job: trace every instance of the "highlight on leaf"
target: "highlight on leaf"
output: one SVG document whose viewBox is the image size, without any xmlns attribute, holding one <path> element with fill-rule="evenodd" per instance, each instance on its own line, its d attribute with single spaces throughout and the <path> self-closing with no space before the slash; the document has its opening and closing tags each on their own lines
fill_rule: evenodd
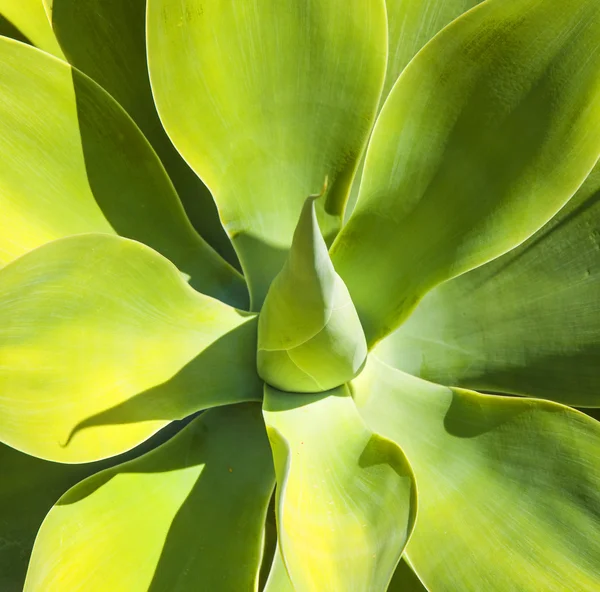
<svg viewBox="0 0 600 592">
<path fill-rule="evenodd" d="M 598 592 L 600 587 L 600 5 L 596 0 L 226 0 L 0 0 L 0 591 L 5 592 L 464 592 Z"/>
</svg>

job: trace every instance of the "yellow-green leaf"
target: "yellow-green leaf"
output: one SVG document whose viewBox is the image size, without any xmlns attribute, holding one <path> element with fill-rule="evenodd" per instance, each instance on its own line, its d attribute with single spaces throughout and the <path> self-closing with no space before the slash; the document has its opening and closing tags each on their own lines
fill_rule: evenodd
<svg viewBox="0 0 600 592">
<path fill-rule="evenodd" d="M 398 79 L 383 108 L 370 141 L 358 204 L 332 248 L 334 266 L 347 284 L 371 345 L 399 326 L 429 288 L 493 259 L 521 243 L 551 218 L 580 187 L 600 155 L 600 6 L 596 0 L 572 0 L 567 11 L 563 3 L 552 0 L 487 0 L 457 19 L 421 50 Z"/>
<path fill-rule="evenodd" d="M 256 320 L 252 315 L 243 314 L 218 301 L 194 291 L 171 263 L 145 245 L 110 235 L 83 235 L 54 241 L 19 258 L 0 271 L 0 440 L 18 449 L 42 458 L 65 462 L 85 462 L 118 454 L 138 444 L 169 422 L 208 407 L 261 398 L 261 385 L 255 370 Z"/>
<path fill-rule="evenodd" d="M 600 166 L 597 166 L 580 190 L 550 222 L 519 247 L 489 263 L 442 285 L 426 295 L 410 318 L 395 332 L 378 345 L 376 355 L 399 369 L 439 383 L 482 390 L 547 398 L 577 406 L 600 406 L 600 226 Z"/>
<path fill-rule="evenodd" d="M 30 250 L 54 239 L 87 232 L 116 233 L 146 243 L 173 261 L 180 270 L 191 276 L 190 284 L 205 293 L 225 300 L 237 306 L 246 306 L 247 294 L 243 279 L 210 248 L 192 228 L 174 189 L 158 158 L 136 125 L 119 105 L 92 80 L 66 63 L 27 45 L 5 38 L 0 38 L 0 212 L 0 266 Z"/>
<path fill-rule="evenodd" d="M 445 387 L 416 378 L 371 359 L 366 369 L 352 384 L 355 402 L 367 425 L 402 446 L 415 474 L 419 495 L 419 511 L 416 525 L 406 554 L 417 573 L 429 590 L 526 591 L 596 592 L 600 587 L 600 464 L 600 423 L 577 411 L 550 401 L 495 396 Z"/>
<path fill-rule="evenodd" d="M 402 451 L 398 446 L 368 429 L 360 417 L 346 387 L 314 395 L 282 392 L 266 385 L 263 411 L 274 458 L 278 486 L 276 506 L 279 547 L 285 567 L 295 590 L 375 592 L 386 589 L 412 530 L 416 513 L 416 491 L 412 471 Z"/>
<path fill-rule="evenodd" d="M 325 236 L 330 242 L 339 227 L 352 178 L 372 126 L 385 73 L 386 53 L 385 0 L 246 0 L 240 1 L 148 0 L 148 52 L 150 75 L 159 114 L 172 141 L 214 194 L 225 227 L 233 241 L 250 286 L 253 310 L 259 310 L 271 281 L 283 265 L 305 197 L 318 191 L 328 174 L 330 183 L 319 214 Z"/>
<path fill-rule="evenodd" d="M 164 130 L 157 113 L 150 85 L 146 55 L 146 43 L 145 22 L 146 0 L 44 0 L 57 38 L 69 62 L 92 78 L 113 96 L 137 123 L 156 151 L 167 171 L 193 225 L 212 246 L 232 263 L 237 261 L 232 246 L 221 224 L 214 201 L 208 190 L 175 149 Z"/>
<path fill-rule="evenodd" d="M 208 410 L 166 444 L 139 458 L 92 476 L 66 493 L 49 513 L 36 539 L 24 592 L 106 591 L 141 592 L 168 590 L 172 592 L 256 590 L 262 547 L 262 530 L 274 483 L 273 465 L 259 406 L 251 404 Z"/>
</svg>

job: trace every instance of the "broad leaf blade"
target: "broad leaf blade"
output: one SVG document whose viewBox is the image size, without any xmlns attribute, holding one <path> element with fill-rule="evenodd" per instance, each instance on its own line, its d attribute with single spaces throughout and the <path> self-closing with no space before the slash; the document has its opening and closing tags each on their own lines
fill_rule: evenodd
<svg viewBox="0 0 600 592">
<path fill-rule="evenodd" d="M 44 519 L 52 507 L 67 490 L 89 476 L 115 465 L 137 457 L 151 450 L 171 437 L 181 429 L 181 422 L 174 422 L 144 443 L 122 455 L 101 461 L 83 464 L 65 464 L 46 461 L 23 453 L 0 443 L 0 465 L 1 469 L 0 490 L 0 588 L 3 592 L 22 592 L 28 564 L 36 535 Z"/>
<path fill-rule="evenodd" d="M 70 235 L 91 232 L 115 233 L 144 242 L 173 261 L 180 270 L 190 275 L 193 286 L 206 293 L 244 307 L 247 296 L 243 279 L 200 238 L 190 224 L 172 185 L 155 153 L 133 121 L 109 95 L 90 79 L 64 62 L 29 46 L 0 37 L 0 211 L 0 266 L 48 241 Z"/>
<path fill-rule="evenodd" d="M 480 0 L 386 0 L 388 23 L 388 59 L 385 80 L 379 107 L 381 109 L 399 75 L 414 56 L 432 37 L 444 27 L 467 10 L 478 4 Z M 365 159 L 363 155 L 358 172 L 354 180 L 345 215 L 347 219 L 355 206 L 364 169 Z"/>
<path fill-rule="evenodd" d="M 210 410 L 195 420 L 173 439 L 147 455 L 91 477 L 65 494 L 49 513 L 36 540 L 24 591 L 60 592 L 81 589 L 91 592 L 122 589 L 130 592 L 187 591 L 191 589 L 210 590 L 255 590 L 261 555 L 262 529 L 274 482 L 272 460 L 258 404 Z"/>
<path fill-rule="evenodd" d="M 263 411 L 273 453 L 278 484 L 276 512 L 280 551 L 295 590 L 353 590 L 367 592 L 386 589 L 411 533 L 416 513 L 416 491 L 411 469 L 400 448 L 368 429 L 358 414 L 353 401 L 345 387 L 315 395 L 280 392 L 266 385 Z"/>
<path fill-rule="evenodd" d="M 353 383 L 354 396 L 360 411 L 368 425 L 401 445 L 414 469 L 419 491 L 419 512 L 416 526 L 407 550 L 408 558 L 427 587 L 432 590 L 573 590 L 593 592 L 599 588 L 600 533 L 600 423 L 570 408 L 546 401 L 493 396 L 439 386 L 408 375 L 374 360 Z"/>
<path fill-rule="evenodd" d="M 45 0 L 55 34 L 69 62 L 92 78 L 112 95 L 134 119 L 150 142 L 163 163 L 194 226 L 209 243 L 233 264 L 236 260 L 232 246 L 222 226 L 212 197 L 207 189 L 178 153 L 168 138 L 160 122 L 151 92 L 146 55 L 145 15 L 146 9 L 146 0 L 85 0 Z"/>
<path fill-rule="evenodd" d="M 427 291 L 438 284 L 498 256 L 522 242 L 552 217 L 573 195 L 594 166 L 600 152 L 600 10 L 596 0 L 574 0 L 568 7 L 553 0 L 488 0 L 460 17 L 433 39 L 405 69 L 386 102 L 371 138 L 357 208 L 332 247 L 332 260 L 348 286 L 371 345 L 398 326 Z"/>
<path fill-rule="evenodd" d="M 402 370 L 442 384 L 551 399 L 576 406 L 600 406 L 600 316 L 599 312 L 600 292 L 600 167 L 596 167 L 584 185 L 559 214 L 522 245 L 494 261 L 440 286 L 427 295 L 404 325 L 383 341 L 375 350 L 378 357 Z"/>
<path fill-rule="evenodd" d="M 255 370 L 256 322 L 252 315 L 244 315 L 220 302 L 192 290 L 171 263 L 142 244 L 109 235 L 82 235 L 52 242 L 16 260 L 0 272 L 0 430 L 0 439 L 16 448 L 39 457 L 64 462 L 85 462 L 114 455 L 133 447 L 171 421 L 211 406 L 261 399 L 261 385 Z"/>
<path fill-rule="evenodd" d="M 165 0 L 148 0 L 148 52 L 151 81 L 161 120 L 175 145 L 213 193 L 226 229 L 233 241 L 250 286 L 253 310 L 259 310 L 269 285 L 282 266 L 304 199 L 318 190 L 327 174 L 331 183 L 319 213 L 324 235 L 330 241 L 339 228 L 349 188 L 375 115 L 385 71 L 386 43 L 385 0 L 310 0 L 299 2 L 288 0 L 252 0 L 241 2 L 186 0 L 175 3 Z"/>
</svg>

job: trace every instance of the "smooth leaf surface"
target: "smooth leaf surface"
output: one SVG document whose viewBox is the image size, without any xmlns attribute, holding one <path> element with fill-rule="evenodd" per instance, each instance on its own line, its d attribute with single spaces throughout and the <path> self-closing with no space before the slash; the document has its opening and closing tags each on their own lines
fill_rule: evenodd
<svg viewBox="0 0 600 592">
<path fill-rule="evenodd" d="M 145 20 L 146 0 L 85 0 L 44 0 L 55 33 L 68 61 L 93 79 L 105 89 L 120 103 L 136 122 L 150 142 L 163 163 L 194 226 L 209 243 L 232 263 L 237 261 L 232 246 L 221 224 L 214 201 L 208 190 L 175 149 L 165 132 L 156 111 L 149 80 L 146 52 Z"/>
<path fill-rule="evenodd" d="M 380 100 L 380 108 L 382 107 L 398 77 L 410 61 L 423 46 L 437 33 L 445 26 L 464 12 L 480 2 L 476 0 L 386 0 L 386 5 L 388 21 L 388 60 L 384 86 Z M 346 219 L 354 209 L 358 196 L 365 160 L 364 155 L 354 180 L 345 215 Z"/>
<path fill-rule="evenodd" d="M 241 276 L 220 258 L 195 232 L 186 216 L 172 184 L 153 150 L 131 119 L 111 97 L 90 79 L 64 62 L 29 46 L 0 37 L 0 208 L 0 266 L 51 240 L 70 235 L 91 232 L 116 233 L 146 243 L 173 261 L 180 270 L 191 276 L 191 284 L 201 291 L 241 307 L 247 305 L 247 291 Z"/>
<path fill-rule="evenodd" d="M 349 288 L 371 346 L 400 324 L 429 289 L 442 282 L 478 266 L 518 245 L 549 220 L 579 188 L 598 159 L 600 148 L 600 7 L 595 0 L 575 0 L 568 5 L 552 0 L 488 0 L 461 16 L 434 38 L 405 69 L 384 105 L 370 142 L 357 207 L 332 248 L 332 261 Z"/>
<path fill-rule="evenodd" d="M 375 351 L 378 357 L 404 371 L 438 383 L 476 389 L 546 398 L 577 406 L 600 406 L 600 231 L 600 167 L 597 166 L 579 191 L 558 215 L 522 245 L 494 261 L 440 286 L 426 296 L 408 320 L 393 334 L 382 341 Z"/>
<path fill-rule="evenodd" d="M 306 201 L 296 228 L 290 252 L 282 270 L 272 283 L 259 316 L 258 335 L 258 373 L 268 384 L 281 390 L 296 392 L 322 392 L 339 386 L 354 378 L 364 364 L 367 353 L 365 337 L 357 314 L 345 285 L 333 267 L 316 217 L 315 202 L 319 196 L 311 196 Z"/>
<path fill-rule="evenodd" d="M 331 184 L 318 214 L 328 242 L 339 228 L 349 188 L 374 118 L 385 73 L 386 51 L 385 0 L 303 0 L 245 0 L 240 2 L 188 0 L 174 3 L 167 0 L 148 0 L 148 51 L 150 75 L 159 114 L 172 141 L 214 194 L 225 227 L 233 241 L 249 284 L 253 310 L 259 310 L 271 281 L 282 267 L 305 197 L 318 191 L 327 175 Z"/>
<path fill-rule="evenodd" d="M 416 526 L 406 554 L 427 588 L 438 591 L 470 590 L 535 592 L 539 590 L 593 592 L 600 587 L 598 568 L 600 561 L 600 423 L 577 411 L 549 401 L 494 396 L 440 386 L 403 373 L 372 359 L 364 372 L 352 383 L 355 401 L 367 424 L 402 447 L 415 473 L 419 494 L 419 512 Z"/>
<path fill-rule="evenodd" d="M 54 35 L 44 8 L 43 0 L 0 0 L 0 35 L 7 36 L 33 45 L 60 58 L 65 59 L 61 49 Z"/>
<path fill-rule="evenodd" d="M 261 385 L 255 370 L 256 318 L 194 291 L 170 262 L 140 243 L 109 235 L 84 235 L 55 241 L 29 253 L 2 269 L 0 278 L 0 440 L 37 457 L 64 462 L 86 462 L 118 454 L 138 444 L 173 419 L 179 419 L 206 407 L 261 398 Z"/>
<path fill-rule="evenodd" d="M 122 455 L 94 463 L 78 464 L 64 464 L 45 461 L 23 453 L 0 443 L 0 590 L 4 592 L 22 592 L 28 564 L 36 535 L 44 519 L 52 507 L 67 490 L 89 476 L 119 463 L 127 461 L 151 450 L 171 437 L 181 429 L 181 422 L 174 422 L 139 446 Z"/>
<path fill-rule="evenodd" d="M 204 590 L 255 590 L 261 558 L 262 532 L 267 508 L 274 484 L 273 465 L 259 405 L 251 404 L 209 410 L 195 420 L 173 439 L 147 455 L 91 477 L 73 488 L 58 501 L 44 522 L 36 541 L 25 587 L 25 592 L 58 592 L 81 590 L 88 592 L 144 592 Z"/>
<path fill-rule="evenodd" d="M 267 581 L 263 592 L 296 592 L 290 579 L 281 555 L 279 546 L 277 546 Z"/>
<path fill-rule="evenodd" d="M 412 471 L 401 449 L 396 445 L 368 429 L 360 417 L 346 387 L 315 395 L 287 393 L 266 386 L 263 412 L 272 449 L 278 486 L 276 492 L 277 527 L 281 554 L 293 586 L 298 592 L 306 590 L 352 590 L 358 592 L 374 592 L 385 591 L 412 530 L 416 513 L 416 491 Z"/>
</svg>

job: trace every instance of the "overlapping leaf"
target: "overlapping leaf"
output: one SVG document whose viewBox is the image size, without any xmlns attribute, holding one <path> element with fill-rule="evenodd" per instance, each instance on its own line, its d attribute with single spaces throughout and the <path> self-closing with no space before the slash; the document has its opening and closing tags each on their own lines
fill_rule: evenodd
<svg viewBox="0 0 600 592">
<path fill-rule="evenodd" d="M 325 236 L 330 241 L 339 227 L 352 178 L 372 126 L 385 73 L 386 49 L 385 0 L 308 0 L 301 2 L 274 0 L 249 0 L 241 2 L 186 0 L 175 3 L 165 0 L 148 0 L 148 52 L 150 75 L 159 114 L 172 141 L 213 193 L 226 228 L 233 242 L 250 285 L 253 309 L 258 311 L 272 279 L 282 267 L 304 199 L 318 190 L 328 174 L 330 183 L 319 214 Z"/>
<path fill-rule="evenodd" d="M 284 567 L 276 556 L 273 579 L 286 589 L 285 569 L 295 590 L 353 590 L 367 592 L 386 589 L 411 533 L 416 513 L 416 491 L 412 472 L 399 446 L 367 429 L 357 412 L 353 401 L 345 387 L 314 395 L 281 392 L 266 386 L 263 410 L 274 458 L 278 485 L 276 507 L 280 551 Z"/>
<path fill-rule="evenodd" d="M 33 45 L 60 58 L 65 58 L 55 37 L 44 9 L 43 0 L 0 0 L 0 35 L 4 35 Z"/>
<path fill-rule="evenodd" d="M 600 406 L 600 313 L 600 168 L 596 167 L 584 185 L 556 217 L 521 246 L 494 261 L 440 286 L 427 295 L 405 324 L 378 346 L 376 354 L 394 366 L 413 374 L 444 384 L 553 399 L 576 406 Z"/>
<path fill-rule="evenodd" d="M 0 271 L 0 441 L 41 458 L 66 462 L 84 462 L 115 455 L 143 441 L 167 423 L 209 406 L 261 399 L 261 385 L 255 370 L 256 322 L 252 315 L 244 315 L 224 304 L 192 290 L 171 263 L 144 245 L 112 235 L 84 235 L 54 241 L 20 258 Z"/>
<path fill-rule="evenodd" d="M 146 0 L 85 0 L 44 0 L 56 36 L 69 62 L 92 78 L 112 95 L 134 119 L 153 146 L 169 174 L 193 224 L 203 237 L 231 262 L 235 262 L 235 256 L 230 242 L 223 229 L 212 197 L 201 181 L 180 156 L 168 138 L 160 122 L 153 99 L 149 80 L 146 53 L 145 18 Z"/>
<path fill-rule="evenodd" d="M 366 370 L 353 383 L 355 401 L 367 424 L 401 446 L 414 470 L 419 492 L 419 512 L 416 527 L 407 549 L 408 558 L 426 586 L 432 590 L 482 590 L 503 592 L 507 590 L 567 590 L 593 592 L 599 588 L 600 533 L 600 423 L 581 413 L 559 404 L 538 400 L 493 396 L 439 386 L 395 370 L 372 358 Z"/>
<path fill-rule="evenodd" d="M 260 565 L 264 519 L 274 483 L 273 466 L 259 406 L 250 404 L 207 411 L 166 444 L 140 458 L 90 477 L 66 493 L 49 513 L 36 540 L 25 586 L 25 592 L 63 592 L 67 590 L 145 592 L 203 590 L 255 590 Z"/>
<path fill-rule="evenodd" d="M 288 258 L 282 270 L 272 283 L 259 317 L 258 336 L 258 372 L 268 384 L 282 390 L 297 392 L 322 392 L 339 386 L 354 378 L 364 364 L 368 352 L 361 324 L 346 287 L 333 267 L 317 221 L 315 203 L 318 196 L 310 196 L 305 203 L 296 229 Z"/>
<path fill-rule="evenodd" d="M 599 158 L 600 140 L 600 8 L 596 0 L 574 0 L 568 7 L 553 0 L 488 0 L 459 18 L 433 39 L 405 69 L 386 102 L 371 138 L 357 208 L 332 247 L 332 260 L 349 289 L 364 326 L 368 341 L 373 344 L 401 323 L 429 288 L 498 256 L 522 242 L 552 217 L 576 191 Z"/>
<path fill-rule="evenodd" d="M 190 275 L 192 285 L 204 292 L 240 306 L 245 306 L 247 295 L 243 279 L 198 236 L 187 219 L 173 187 L 156 155 L 137 127 L 117 103 L 91 80 L 65 63 L 31 47 L 5 38 L 0 38 L 0 207 L 0 266 L 47 241 L 74 234 L 89 232 L 117 233 L 146 243 L 173 261 L 179 269 Z"/>
</svg>

